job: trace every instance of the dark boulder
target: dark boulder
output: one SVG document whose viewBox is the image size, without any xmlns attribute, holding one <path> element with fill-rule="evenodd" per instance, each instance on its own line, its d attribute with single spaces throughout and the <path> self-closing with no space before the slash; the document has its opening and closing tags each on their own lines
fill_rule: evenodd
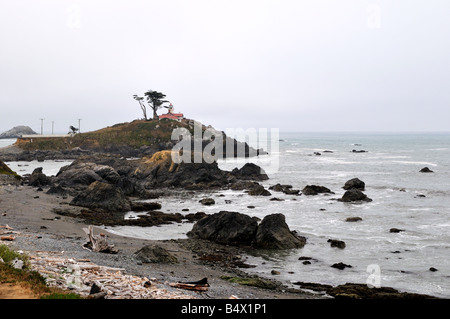
<svg viewBox="0 0 450 319">
<path fill-rule="evenodd" d="M 38 187 L 47 186 L 51 184 L 51 178 L 47 176 L 43 173 L 43 168 L 41 167 L 37 167 L 32 173 L 29 177 L 28 182 L 30 186 Z"/>
<path fill-rule="evenodd" d="M 420 172 L 425 173 L 433 173 L 433 171 L 427 167 L 425 167 L 421 169 Z"/>
<path fill-rule="evenodd" d="M 302 193 L 305 195 L 317 195 L 321 193 L 335 194 L 331 190 L 323 186 L 311 185 L 307 185 L 307 186 L 303 188 Z"/>
<path fill-rule="evenodd" d="M 259 166 L 253 163 L 246 163 L 243 167 L 239 169 L 237 168 L 233 169 L 231 173 L 233 175 L 237 178 L 243 180 L 260 180 L 260 181 L 269 179 L 268 178 L 268 177 L 264 170 Z"/>
<path fill-rule="evenodd" d="M 193 227 L 191 231 L 187 233 L 187 236 L 191 238 L 198 238 L 212 241 L 223 244 L 248 246 L 252 244 L 258 227 L 257 222 L 249 216 L 236 212 L 221 211 L 221 212 L 208 216 L 198 221 Z"/>
<path fill-rule="evenodd" d="M 147 202 L 134 201 L 130 202 L 130 210 L 136 212 L 150 211 L 154 211 L 162 208 L 161 204 L 153 202 Z"/>
<path fill-rule="evenodd" d="M 237 181 L 233 183 L 230 188 L 232 190 L 250 190 L 260 185 L 259 183 L 252 181 Z"/>
<path fill-rule="evenodd" d="M 59 186 L 54 186 L 50 187 L 50 189 L 45 193 L 49 194 L 54 195 L 59 195 L 64 196 L 68 194 L 68 191 L 61 186 L 57 185 Z"/>
<path fill-rule="evenodd" d="M 261 185 L 256 185 L 256 186 L 249 190 L 248 193 L 249 195 L 256 196 L 271 196 L 271 193 L 267 190 Z"/>
<path fill-rule="evenodd" d="M 201 203 L 203 205 L 204 205 L 208 206 L 213 205 L 215 204 L 215 200 L 212 198 L 205 198 L 203 199 L 202 199 L 198 202 Z"/>
<path fill-rule="evenodd" d="M 256 236 L 256 247 L 263 249 L 286 249 L 301 248 L 306 244 L 306 239 L 297 235 L 296 233 L 291 231 L 285 221 L 285 216 L 282 214 L 272 214 L 264 217 L 257 229 Z"/>
<path fill-rule="evenodd" d="M 370 202 L 373 200 L 367 197 L 367 196 L 359 190 L 355 189 L 350 189 L 352 190 L 347 190 L 342 197 L 343 198 L 338 199 L 338 201 L 345 202 L 356 202 L 361 201 Z"/>
<path fill-rule="evenodd" d="M 363 191 L 365 190 L 365 183 L 359 179 L 358 178 L 354 178 L 349 180 L 345 183 L 345 184 L 343 188 L 345 190 L 355 189 Z"/>
<path fill-rule="evenodd" d="M 61 168 L 56 176 L 55 183 L 57 183 L 63 187 L 88 186 L 92 183 L 98 181 L 104 181 L 95 171 L 98 164 L 92 163 L 75 162 L 70 165 Z"/>
<path fill-rule="evenodd" d="M 329 242 L 331 247 L 335 247 L 337 248 L 344 249 L 346 246 L 345 242 L 340 240 L 330 239 L 329 238 L 327 242 Z"/>
<path fill-rule="evenodd" d="M 144 182 L 144 187 L 149 189 L 157 187 L 174 187 L 185 188 L 195 190 L 201 190 L 213 188 L 218 188 L 229 184 L 231 178 L 229 172 L 222 171 L 218 166 L 217 162 L 209 163 L 205 161 L 198 163 L 194 163 L 185 162 L 177 163 L 172 160 L 172 151 L 161 151 L 156 153 L 151 157 L 145 157 L 134 162 L 134 168 L 130 176 Z"/>
<path fill-rule="evenodd" d="M 165 249 L 158 245 L 147 245 L 137 251 L 134 255 L 136 259 L 143 263 L 178 263 L 177 257 L 171 254 Z"/>
<path fill-rule="evenodd" d="M 342 270 L 346 268 L 352 268 L 352 266 L 347 264 L 341 263 L 343 262 L 338 262 L 340 263 L 336 263 L 331 266 L 332 268 L 336 268 L 340 270 Z"/>
<path fill-rule="evenodd" d="M 350 218 L 346 218 L 345 221 L 348 222 L 355 222 L 362 221 L 362 218 L 360 217 L 348 217 Z"/>
<path fill-rule="evenodd" d="M 399 233 L 405 231 L 403 229 L 393 228 L 391 228 L 390 231 L 390 233 Z"/>
<path fill-rule="evenodd" d="M 72 199 L 71 205 L 80 206 L 93 209 L 97 208 L 107 210 L 113 212 L 124 212 L 132 210 L 130 204 L 128 200 L 121 190 L 113 185 L 101 182 L 93 182 L 89 187 Z"/>
<path fill-rule="evenodd" d="M 282 192 L 288 195 L 298 195 L 300 191 L 301 190 L 296 190 L 292 189 L 292 185 L 284 185 L 277 183 L 279 184 L 274 185 L 269 187 L 269 190 L 273 190 L 278 192 Z"/>
</svg>

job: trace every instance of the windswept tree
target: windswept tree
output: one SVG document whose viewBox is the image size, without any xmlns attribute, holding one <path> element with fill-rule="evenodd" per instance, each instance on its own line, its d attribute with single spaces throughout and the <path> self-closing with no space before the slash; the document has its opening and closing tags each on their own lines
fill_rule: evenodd
<svg viewBox="0 0 450 319">
<path fill-rule="evenodd" d="M 143 113 L 145 121 L 146 120 L 148 120 L 147 115 L 146 105 L 145 105 L 143 101 L 144 99 L 144 97 L 140 97 L 136 95 L 133 95 L 133 98 L 139 102 L 141 109 Z"/>
<path fill-rule="evenodd" d="M 169 101 L 163 99 L 167 96 L 166 95 L 160 92 L 150 90 L 144 93 L 145 97 L 146 96 L 148 104 L 153 110 L 153 119 L 158 119 L 157 110 L 162 107 L 168 108 L 168 106 L 164 106 L 164 103 L 169 103 Z"/>
<path fill-rule="evenodd" d="M 73 135 L 77 133 L 78 133 L 79 129 L 74 127 L 75 126 L 70 126 L 70 130 L 68 134 L 72 134 Z"/>
</svg>

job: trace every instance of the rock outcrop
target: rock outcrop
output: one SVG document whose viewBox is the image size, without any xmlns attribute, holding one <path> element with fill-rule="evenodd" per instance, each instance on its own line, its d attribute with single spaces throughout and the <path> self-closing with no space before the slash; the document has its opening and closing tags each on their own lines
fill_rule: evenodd
<svg viewBox="0 0 450 319">
<path fill-rule="evenodd" d="M 365 183 L 358 178 L 354 178 L 349 180 L 345 183 L 345 184 L 343 188 L 345 190 L 356 189 L 362 191 L 366 190 L 365 189 Z"/>
<path fill-rule="evenodd" d="M 28 183 L 30 186 L 39 187 L 47 186 L 51 184 L 52 183 L 51 178 L 47 176 L 43 173 L 43 168 L 41 167 L 37 167 L 32 173 L 29 177 L 28 179 Z"/>
<path fill-rule="evenodd" d="M 301 248 L 306 244 L 306 239 L 297 235 L 296 233 L 291 231 L 285 221 L 285 216 L 282 214 L 270 214 L 272 215 L 265 216 L 259 225 L 256 233 L 255 244 L 257 248 L 266 249 L 286 249 Z"/>
<path fill-rule="evenodd" d="M 268 175 L 265 172 L 262 168 L 257 165 L 253 163 L 246 163 L 243 167 L 239 169 L 237 168 L 233 169 L 231 173 L 233 175 L 237 177 L 238 179 L 243 180 L 257 180 L 261 181 L 269 179 Z"/>
<path fill-rule="evenodd" d="M 235 212 L 222 211 L 222 212 L 208 216 L 198 221 L 193 227 L 191 231 L 187 233 L 188 237 L 204 239 L 218 243 L 237 246 L 251 246 L 260 249 L 285 249 L 300 248 L 305 245 L 306 239 L 289 230 L 289 228 L 285 221 L 285 216 L 281 214 L 273 214 L 266 216 L 261 222 L 259 226 L 255 219 L 247 215 Z"/>
<path fill-rule="evenodd" d="M 425 167 L 421 169 L 420 172 L 423 173 L 433 173 L 433 171 L 427 167 Z"/>
<path fill-rule="evenodd" d="M 357 202 L 361 201 L 370 202 L 373 200 L 369 198 L 368 198 L 366 194 L 365 194 L 359 190 L 355 189 L 351 189 L 351 190 L 346 191 L 342 197 L 343 198 L 338 199 L 338 201 L 345 202 Z"/>
<path fill-rule="evenodd" d="M 96 181 L 89 185 L 87 189 L 81 192 L 71 201 L 71 205 L 79 206 L 88 208 L 93 209 L 100 209 L 108 211 L 113 213 L 116 212 L 125 212 L 131 210 L 131 206 L 128 200 L 122 191 L 118 188 L 113 185 L 102 182 Z"/>
<path fill-rule="evenodd" d="M 147 245 L 135 252 L 134 256 L 138 260 L 143 263 L 178 263 L 178 258 L 170 253 L 170 252 L 158 245 Z"/>
<path fill-rule="evenodd" d="M 312 185 L 308 185 L 303 188 L 302 193 L 305 195 L 317 195 L 322 193 L 327 194 L 335 194 L 331 190 L 323 186 Z"/>
<path fill-rule="evenodd" d="M 225 244 L 241 246 L 250 246 L 254 239 L 258 227 L 257 223 L 254 219 L 247 215 L 236 212 L 221 211 L 221 212 L 208 216 L 198 221 L 193 227 L 191 231 L 187 233 L 187 237 L 204 239 L 216 242 L 221 244 Z"/>
</svg>

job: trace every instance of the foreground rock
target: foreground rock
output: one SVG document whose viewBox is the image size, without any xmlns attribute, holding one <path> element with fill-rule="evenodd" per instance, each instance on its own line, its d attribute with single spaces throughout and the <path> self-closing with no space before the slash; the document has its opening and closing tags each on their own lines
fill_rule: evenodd
<svg viewBox="0 0 450 319">
<path fill-rule="evenodd" d="M 265 216 L 258 228 L 256 235 L 256 247 L 264 249 L 286 249 L 301 248 L 306 244 L 306 239 L 297 235 L 296 233 L 291 231 L 285 221 L 285 216 L 282 214 L 270 214 L 272 215 Z"/>
<path fill-rule="evenodd" d="M 50 178 L 43 173 L 43 169 L 42 167 L 38 167 L 33 171 L 31 175 L 28 179 L 28 184 L 31 186 L 38 187 L 47 186 L 51 184 L 51 178 Z"/>
<path fill-rule="evenodd" d="M 425 173 L 433 173 L 433 171 L 427 167 L 425 167 L 421 169 L 420 172 Z"/>
<path fill-rule="evenodd" d="M 136 259 L 143 263 L 178 263 L 177 257 L 169 253 L 170 252 L 158 245 L 147 245 L 137 251 L 134 255 Z"/>
<path fill-rule="evenodd" d="M 343 198 L 338 199 L 338 201 L 345 202 L 358 202 L 362 201 L 366 202 L 370 202 L 373 200 L 369 198 L 364 193 L 356 189 L 352 189 L 347 191 L 346 191 L 342 197 Z"/>
<path fill-rule="evenodd" d="M 83 191 L 78 195 L 71 201 L 71 205 L 80 206 L 93 209 L 101 209 L 106 210 L 112 212 L 123 212 L 131 210 L 131 206 L 128 200 L 121 190 L 113 185 L 97 181 L 93 183 L 84 191 Z"/>
<path fill-rule="evenodd" d="M 216 242 L 221 244 L 249 246 L 251 245 L 255 237 L 258 226 L 256 221 L 249 216 L 236 212 L 221 211 L 221 212 L 206 217 L 198 221 L 193 227 L 191 231 L 187 233 L 187 237 L 204 239 Z"/>
<path fill-rule="evenodd" d="M 274 214 L 266 216 L 258 226 L 256 220 L 247 215 L 235 212 L 221 211 L 223 212 L 208 216 L 198 221 L 193 227 L 191 231 L 187 233 L 188 237 L 193 238 L 205 239 L 211 241 L 222 244 L 238 246 L 252 246 L 261 249 L 285 249 L 300 248 L 305 245 L 306 239 L 289 230 L 289 228 L 285 221 L 285 216 L 281 214 Z"/>
</svg>

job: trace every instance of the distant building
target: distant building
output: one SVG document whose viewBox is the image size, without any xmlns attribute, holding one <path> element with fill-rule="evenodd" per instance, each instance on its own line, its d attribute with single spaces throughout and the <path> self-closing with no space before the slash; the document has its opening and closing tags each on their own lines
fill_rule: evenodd
<svg viewBox="0 0 450 319">
<path fill-rule="evenodd" d="M 172 104 L 171 103 L 168 109 L 168 113 L 160 115 L 159 117 L 160 121 L 162 119 L 168 119 L 180 121 L 183 119 L 184 119 L 184 117 L 183 113 L 176 113 L 174 112 L 174 108 Z"/>
</svg>

